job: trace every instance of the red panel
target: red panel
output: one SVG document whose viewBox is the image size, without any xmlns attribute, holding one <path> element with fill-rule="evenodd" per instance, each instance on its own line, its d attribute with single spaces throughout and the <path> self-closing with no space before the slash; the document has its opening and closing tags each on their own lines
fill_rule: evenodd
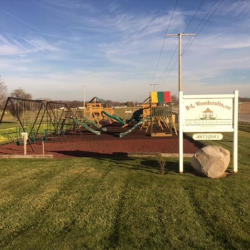
<svg viewBox="0 0 250 250">
<path fill-rule="evenodd" d="M 171 92 L 169 91 L 165 91 L 164 94 L 164 102 L 166 103 L 168 103 L 172 102 L 171 99 Z"/>
</svg>

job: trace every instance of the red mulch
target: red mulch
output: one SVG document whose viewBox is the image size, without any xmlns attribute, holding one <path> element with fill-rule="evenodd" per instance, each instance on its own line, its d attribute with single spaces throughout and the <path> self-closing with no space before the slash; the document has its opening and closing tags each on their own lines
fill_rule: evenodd
<svg viewBox="0 0 250 250">
<path fill-rule="evenodd" d="M 126 131 L 132 127 L 121 128 L 121 125 L 112 123 L 112 125 L 106 125 L 107 131 L 101 131 L 101 135 L 96 135 L 83 129 L 80 136 L 79 132 L 64 135 L 67 141 L 66 142 L 64 136 L 52 138 L 47 142 L 45 142 L 45 154 L 53 154 L 54 158 L 90 157 L 108 157 L 116 155 L 125 155 L 128 153 L 178 153 L 179 149 L 179 141 L 178 136 L 174 135 L 171 137 L 151 137 L 149 133 L 145 133 L 145 130 L 136 129 L 122 138 L 118 137 L 120 133 Z M 14 143 L 13 143 L 0 146 L 0 155 L 6 154 L 10 155 L 23 154 L 23 146 L 19 146 Z M 200 143 L 196 142 L 189 138 L 184 138 L 184 154 L 192 154 L 197 152 L 202 146 Z M 27 145 L 27 154 L 42 154 L 42 140 L 38 140 L 35 144 Z M 33 147 L 34 153 L 32 150 Z"/>
</svg>

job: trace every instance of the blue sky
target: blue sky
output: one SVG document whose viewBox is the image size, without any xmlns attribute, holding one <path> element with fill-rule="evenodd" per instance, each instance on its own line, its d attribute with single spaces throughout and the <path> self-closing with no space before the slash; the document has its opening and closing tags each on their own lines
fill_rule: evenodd
<svg viewBox="0 0 250 250">
<path fill-rule="evenodd" d="M 196 33 L 195 37 L 184 36 L 182 41 L 183 55 L 183 94 L 210 94 L 231 93 L 235 90 L 239 90 L 240 97 L 250 97 L 250 0 L 125 0 L 0 0 L 0 74 L 4 79 L 9 91 L 22 87 L 25 91 L 31 93 L 34 99 L 47 98 L 54 100 L 83 100 L 83 85 L 86 91 L 86 100 L 90 100 L 94 96 L 115 101 L 143 101 L 155 87 L 158 91 L 169 91 L 178 96 L 178 37 L 165 37 L 166 33 L 170 34 L 187 33 Z"/>
</svg>

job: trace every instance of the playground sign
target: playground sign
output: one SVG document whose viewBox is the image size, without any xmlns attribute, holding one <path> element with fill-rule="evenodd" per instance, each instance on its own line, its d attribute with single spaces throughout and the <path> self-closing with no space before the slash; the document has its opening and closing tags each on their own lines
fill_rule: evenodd
<svg viewBox="0 0 250 250">
<path fill-rule="evenodd" d="M 179 92 L 179 159 L 180 161 L 179 170 L 182 174 L 183 170 L 183 132 L 234 132 L 233 148 L 234 164 L 234 172 L 237 172 L 238 158 L 238 91 L 236 90 L 234 94 L 220 95 L 183 95 L 182 91 Z M 194 140 L 221 140 L 224 135 L 216 133 L 212 133 L 210 134 L 194 134 Z"/>
</svg>

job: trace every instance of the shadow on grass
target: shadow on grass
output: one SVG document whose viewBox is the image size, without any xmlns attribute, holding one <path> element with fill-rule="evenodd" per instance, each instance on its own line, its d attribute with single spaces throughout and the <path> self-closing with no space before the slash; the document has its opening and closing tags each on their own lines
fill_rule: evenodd
<svg viewBox="0 0 250 250">
<path fill-rule="evenodd" d="M 71 157 L 77 157 L 94 158 L 103 160 L 107 160 L 113 163 L 118 167 L 123 168 L 134 170 L 150 172 L 156 174 L 160 174 L 160 158 L 157 157 L 153 158 L 152 157 L 148 158 L 134 158 L 128 157 L 128 153 L 122 152 L 116 152 L 109 154 L 103 153 L 99 153 L 87 151 L 76 150 L 74 151 L 53 151 L 54 153 L 61 154 Z M 169 158 L 164 158 L 164 174 L 173 173 L 179 173 L 179 163 L 178 159 Z M 184 163 L 184 173 L 192 174 L 196 176 L 203 177 L 194 170 L 189 163 Z"/>
<path fill-rule="evenodd" d="M 165 162 L 164 170 L 164 174 L 173 173 L 179 173 L 179 162 L 178 160 L 170 159 L 169 160 L 165 158 L 164 162 Z M 149 159 L 150 160 L 144 160 L 140 163 L 147 169 L 153 169 L 156 171 L 157 169 L 159 174 L 160 172 L 160 163 L 158 159 L 153 160 Z M 192 175 L 203 177 L 203 176 L 198 174 L 192 167 L 190 164 L 186 163 L 185 162 L 183 167 L 184 169 L 184 173 L 185 173 L 194 174 Z"/>
<path fill-rule="evenodd" d="M 184 133 L 183 138 L 184 136 L 184 139 L 188 140 L 190 142 L 196 146 L 194 147 L 197 147 L 199 149 L 204 147 L 205 146 L 204 143 L 203 143 L 200 141 L 195 140 L 190 136 Z"/>
<path fill-rule="evenodd" d="M 119 152 L 115 152 L 110 154 L 104 153 L 100 153 L 88 151 L 76 150 L 72 151 L 51 151 L 53 154 L 53 152 L 58 154 L 65 155 L 71 157 L 80 157 L 97 158 L 120 158 L 124 159 L 128 158 L 128 154 L 127 153 Z"/>
</svg>

